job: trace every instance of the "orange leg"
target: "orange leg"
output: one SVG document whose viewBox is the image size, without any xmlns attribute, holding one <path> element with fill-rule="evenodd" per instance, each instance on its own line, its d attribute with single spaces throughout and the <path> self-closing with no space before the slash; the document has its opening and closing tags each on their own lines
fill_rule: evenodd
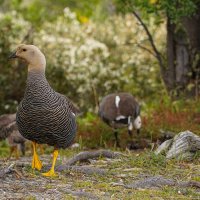
<svg viewBox="0 0 200 200">
<path fill-rule="evenodd" d="M 57 176 L 57 175 L 54 170 L 56 161 L 58 156 L 58 152 L 59 153 L 57 149 L 55 148 L 53 152 L 53 160 L 51 169 L 47 172 L 42 174 L 43 176 L 47 176 L 52 177 Z"/>
<path fill-rule="evenodd" d="M 32 164 L 32 168 L 35 169 L 35 168 L 39 170 L 41 170 L 42 166 L 42 163 L 39 158 L 36 151 L 36 144 L 37 146 L 36 142 L 32 142 L 33 146 L 33 155 Z"/>
</svg>

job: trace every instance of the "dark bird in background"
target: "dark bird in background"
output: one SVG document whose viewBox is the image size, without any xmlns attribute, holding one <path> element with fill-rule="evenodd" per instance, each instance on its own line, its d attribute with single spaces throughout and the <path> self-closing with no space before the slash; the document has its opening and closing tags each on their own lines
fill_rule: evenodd
<svg viewBox="0 0 200 200">
<path fill-rule="evenodd" d="M 32 141 L 33 145 L 33 153 L 32 168 L 37 168 L 35 169 L 41 170 L 42 164 L 40 160 L 36 151 L 36 144 L 46 144 L 54 146 L 52 167 L 49 172 L 43 173 L 44 176 L 56 176 L 54 169 L 58 153 L 58 148 L 66 148 L 71 145 L 75 137 L 77 128 L 76 121 L 76 109 L 70 100 L 63 95 L 56 92 L 52 89 L 47 80 L 45 76 L 46 60 L 44 54 L 37 47 L 33 45 L 28 45 L 22 44 L 17 47 L 15 52 L 9 58 L 20 58 L 26 61 L 28 65 L 28 72 L 27 83 L 25 92 L 24 97 L 21 102 L 18 108 L 16 119 L 18 128 L 23 137 L 27 139 Z"/>
<path fill-rule="evenodd" d="M 20 134 L 18 128 L 16 124 L 16 122 L 14 122 L 7 127 L 7 132 L 10 132 L 10 136 L 7 137 L 7 140 L 10 147 L 10 152 L 9 159 L 12 155 L 14 151 L 16 153 L 16 157 L 17 159 L 19 158 L 18 151 L 18 145 L 19 145 L 21 152 L 24 157 L 25 153 L 25 144 L 27 140 Z"/>
<path fill-rule="evenodd" d="M 99 109 L 99 113 L 98 113 L 101 119 L 107 124 L 114 129 L 114 133 L 116 141 L 116 145 L 119 147 L 120 146 L 118 137 L 118 133 L 117 129 L 123 127 L 128 127 L 128 133 L 132 140 L 132 133 L 133 125 L 137 131 L 138 134 L 139 132 L 141 127 L 140 108 L 139 104 L 138 103 L 132 95 L 128 93 L 114 93 L 108 95 L 104 97 L 100 103 Z"/>
<path fill-rule="evenodd" d="M 9 159 L 12 155 L 14 151 L 17 159 L 18 159 L 19 155 L 18 154 L 18 144 L 22 153 L 22 155 L 25 155 L 25 145 L 26 139 L 19 133 L 18 128 L 16 124 L 16 114 L 6 114 L 1 116 L 0 117 L 0 140 L 8 139 L 7 140 L 10 148 L 10 152 Z"/>
<path fill-rule="evenodd" d="M 6 138 L 7 138 L 7 137 L 9 134 L 10 133 L 6 131 L 6 127 L 10 124 L 16 121 L 16 114 L 3 114 L 5 115 L 1 115 L 0 118 L 0 140 L 2 140 Z"/>
</svg>

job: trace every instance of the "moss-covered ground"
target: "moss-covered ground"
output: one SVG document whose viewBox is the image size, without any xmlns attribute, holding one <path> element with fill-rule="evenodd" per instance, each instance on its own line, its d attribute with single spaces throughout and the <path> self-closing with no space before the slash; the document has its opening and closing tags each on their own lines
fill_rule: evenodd
<svg viewBox="0 0 200 200">
<path fill-rule="evenodd" d="M 77 163 L 76 165 L 81 166 L 85 165 L 89 167 L 93 167 L 107 170 L 104 175 L 83 173 L 73 170 L 68 170 L 58 173 L 58 177 L 52 178 L 48 178 L 42 177 L 41 173 L 31 169 L 31 153 L 29 150 L 26 157 L 22 157 L 18 160 L 12 159 L 7 161 L 3 154 L 0 161 L 0 169 L 5 168 L 14 163 L 16 172 L 8 174 L 1 178 L 0 199 L 7 199 L 11 198 L 18 199 L 128 199 L 139 199 L 186 199 L 200 199 L 200 189 L 189 187 L 185 188 L 172 186 L 163 186 L 159 188 L 149 188 L 127 189 L 122 185 L 132 184 L 135 181 L 144 179 L 146 177 L 160 175 L 166 178 L 175 180 L 177 183 L 181 181 L 200 181 L 200 160 L 195 160 L 192 162 L 187 162 L 172 160 L 168 160 L 163 156 L 157 156 L 149 150 L 133 152 L 127 150 L 122 152 L 126 155 L 116 159 L 99 158 L 86 163 Z M 57 164 L 65 163 L 66 160 L 79 152 L 79 150 L 69 149 L 67 150 L 61 150 Z M 49 164 L 51 156 L 47 153 L 53 149 L 47 147 L 45 155 L 40 156 L 42 161 L 43 159 L 44 165 Z M 1 147 L 1 149 L 7 147 Z"/>
</svg>

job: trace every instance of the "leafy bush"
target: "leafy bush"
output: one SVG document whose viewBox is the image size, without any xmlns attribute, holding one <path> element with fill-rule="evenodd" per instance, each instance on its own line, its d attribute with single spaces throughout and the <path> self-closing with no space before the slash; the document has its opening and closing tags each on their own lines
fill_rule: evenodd
<svg viewBox="0 0 200 200">
<path fill-rule="evenodd" d="M 0 84 L 1 88 L 0 93 L 0 113 L 11 112 L 15 112 L 18 104 L 23 94 L 26 77 L 26 70 L 22 69 L 23 63 L 12 62 L 7 59 L 11 52 L 11 48 L 13 51 L 17 44 L 19 44 L 27 33 L 27 31 L 30 27 L 29 22 L 25 21 L 19 14 L 13 11 L 6 14 L 0 14 L 0 57 Z"/>
<path fill-rule="evenodd" d="M 83 23 L 77 18 L 76 14 L 68 8 L 64 8 L 64 15 L 59 17 L 53 22 L 46 21 L 38 32 L 30 33 L 30 23 L 24 20 L 18 12 L 11 12 L 0 16 L 0 25 L 2 29 L 7 30 L 8 34 L 0 33 L 1 42 L 0 47 L 2 52 L 0 57 L 1 61 L 0 68 L 2 72 L 0 80 L 6 90 L 2 92 L 0 101 L 1 105 L 0 110 L 3 114 L 6 110 L 13 111 L 23 95 L 26 76 L 25 70 L 18 68 L 22 63 L 12 63 L 7 61 L 7 57 L 12 49 L 23 40 L 27 34 L 29 40 L 25 42 L 29 43 L 33 40 L 34 44 L 40 47 L 45 54 L 47 59 L 47 73 L 48 79 L 53 87 L 58 91 L 67 95 L 81 107 L 83 111 L 93 111 L 97 103 L 95 100 L 96 94 L 100 98 L 109 93 L 120 91 L 127 91 L 142 99 L 147 97 L 152 98 L 154 94 L 163 89 L 159 75 L 159 70 L 154 58 L 147 52 L 138 46 L 138 44 L 148 46 L 145 33 L 142 32 L 142 28 L 136 24 L 136 22 L 132 16 L 128 14 L 124 16 L 112 16 L 106 19 L 103 23 L 90 20 Z M 160 44 L 159 48 L 162 48 L 162 39 L 165 35 L 163 27 L 157 28 L 152 25 L 152 31 L 155 38 Z"/>
<path fill-rule="evenodd" d="M 48 68 L 47 68 L 49 80 L 54 87 L 72 98 L 84 111 L 93 110 L 95 106 L 95 92 L 99 98 L 111 92 L 124 91 L 130 92 L 140 98 L 151 97 L 163 88 L 159 76 L 159 69 L 152 56 L 143 49 L 139 48 L 137 44 L 147 46 L 146 35 L 142 32 L 142 28 L 137 25 L 133 17 L 127 14 L 125 17 L 119 16 L 113 16 L 105 20 L 104 23 L 89 21 L 83 24 L 77 19 L 76 14 L 65 8 L 64 17 L 60 17 L 55 23 L 45 23 L 41 31 L 35 34 L 34 43 L 42 48 L 47 58 Z M 152 27 L 155 38 L 159 39 L 160 43 L 160 47 L 162 47 L 162 39 L 165 35 L 162 28 Z"/>
</svg>

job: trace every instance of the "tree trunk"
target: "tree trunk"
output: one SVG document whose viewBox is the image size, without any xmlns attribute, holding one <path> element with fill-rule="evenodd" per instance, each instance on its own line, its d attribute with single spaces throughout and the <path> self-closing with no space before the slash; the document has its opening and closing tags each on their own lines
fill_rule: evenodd
<svg viewBox="0 0 200 200">
<path fill-rule="evenodd" d="M 200 82 L 199 78 L 200 74 L 200 7 L 194 16 L 190 17 L 186 17 L 182 19 L 180 24 L 175 24 L 171 22 L 170 18 L 168 18 L 167 25 L 167 66 L 162 72 L 162 76 L 167 89 L 170 95 L 174 99 L 185 97 L 197 97 L 200 93 L 199 82 Z"/>
</svg>

